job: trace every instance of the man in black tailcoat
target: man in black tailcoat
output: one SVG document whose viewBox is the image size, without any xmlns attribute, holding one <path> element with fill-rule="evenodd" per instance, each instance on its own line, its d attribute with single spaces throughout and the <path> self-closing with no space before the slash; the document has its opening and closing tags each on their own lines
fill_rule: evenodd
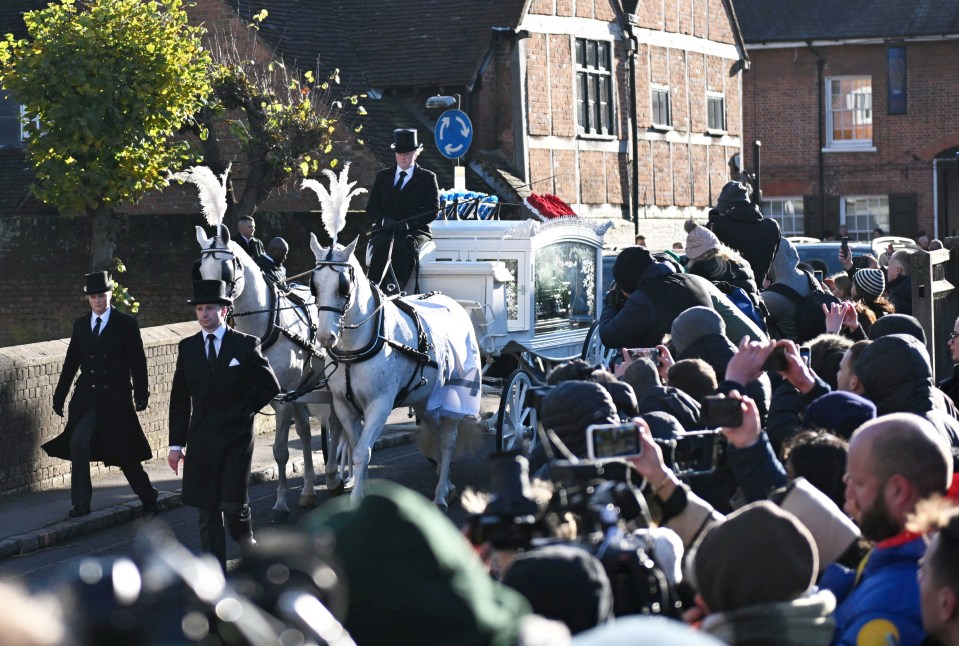
<svg viewBox="0 0 959 646">
<path fill-rule="evenodd" d="M 139 423 L 136 412 L 147 409 L 149 396 L 146 358 L 137 320 L 110 307 L 113 285 L 106 271 L 86 274 L 85 292 L 92 311 L 75 320 L 62 371 L 53 398 L 53 412 L 62 417 L 67 394 L 79 369 L 80 374 L 70 400 L 68 421 L 64 432 L 42 446 L 49 456 L 71 461 L 71 517 L 83 516 L 91 512 L 92 487 L 89 463 L 94 460 L 119 467 L 143 504 L 145 516 L 157 513 L 157 494 L 140 462 L 152 458 L 152 451 Z"/>
<path fill-rule="evenodd" d="M 418 143 L 416 129 L 395 129 L 392 147 L 395 154 L 396 166 L 378 172 L 369 196 L 366 211 L 373 225 L 373 232 L 370 242 L 371 258 L 367 275 L 389 295 L 402 291 L 413 272 L 420 246 L 431 239 L 430 224 L 436 217 L 439 209 L 439 190 L 435 174 L 419 166 L 415 161 L 424 148 Z"/>
<path fill-rule="evenodd" d="M 235 240 L 242 249 L 256 262 L 264 252 L 264 246 L 261 240 L 254 237 L 255 229 L 255 221 L 253 217 L 249 215 L 243 215 L 237 219 L 237 227 L 239 234 Z"/>
<path fill-rule="evenodd" d="M 235 331 L 226 326 L 227 309 L 231 301 L 225 294 L 226 284 L 219 280 L 201 280 L 193 282 L 193 298 L 187 302 L 193 305 L 202 331 L 181 341 L 171 389 L 168 464 L 178 474 L 180 462 L 184 465 L 182 503 L 199 508 L 200 541 L 204 550 L 213 553 L 225 570 L 226 554 L 224 516 L 231 536 L 245 552 L 255 544 L 248 498 L 248 487 L 254 443 L 253 424 L 255 415 L 278 394 L 280 387 L 268 361 L 260 351 L 258 338 Z"/>
<path fill-rule="evenodd" d="M 264 254 L 259 257 L 256 261 L 266 279 L 272 283 L 276 284 L 282 289 L 287 290 L 286 273 L 284 263 L 288 255 L 289 247 L 284 238 L 280 237 L 276 237 L 270 241 Z"/>
</svg>

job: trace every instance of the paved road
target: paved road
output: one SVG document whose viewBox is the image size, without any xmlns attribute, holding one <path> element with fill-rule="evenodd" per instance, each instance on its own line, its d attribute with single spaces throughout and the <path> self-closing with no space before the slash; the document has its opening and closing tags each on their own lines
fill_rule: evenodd
<svg viewBox="0 0 959 646">
<path fill-rule="evenodd" d="M 18 580 L 34 590 L 42 589 L 63 580 L 65 571 L 76 568 L 80 558 L 87 556 L 102 557 L 133 554 L 133 541 L 140 524 L 138 520 L 134 523 L 125 523 L 73 539 L 51 548 L 0 561 L 0 578 Z M 395 481 L 422 493 L 431 499 L 436 480 L 432 465 L 410 443 L 377 451 L 373 456 L 370 476 Z M 495 444 L 493 436 L 484 436 L 482 445 L 473 455 L 459 458 L 453 468 L 452 481 L 462 490 L 468 486 L 484 490 L 488 489 L 488 458 Z M 196 524 L 196 510 L 188 507 L 179 507 L 160 513 L 159 519 L 173 528 L 178 539 L 192 551 L 199 552 L 199 542 Z M 250 495 L 255 529 L 268 527 L 270 510 L 275 499 L 275 482 L 266 482 L 251 486 Z M 457 504 L 450 509 L 450 517 L 459 526 L 467 520 L 467 515 Z M 293 478 L 289 499 L 292 503 L 298 498 L 301 482 Z M 228 538 L 228 558 L 233 559 L 239 556 L 235 546 Z M 328 499 L 325 487 L 318 487 L 319 504 Z M 291 521 L 294 525 L 306 512 L 295 510 Z"/>
</svg>

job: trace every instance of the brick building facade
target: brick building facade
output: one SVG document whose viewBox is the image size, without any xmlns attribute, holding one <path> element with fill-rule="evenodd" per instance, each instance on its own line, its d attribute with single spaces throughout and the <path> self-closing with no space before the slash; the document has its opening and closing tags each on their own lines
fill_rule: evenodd
<svg viewBox="0 0 959 646">
<path fill-rule="evenodd" d="M 743 121 L 746 171 L 756 170 L 751 141 L 762 141 L 761 178 L 765 213 L 780 220 L 784 234 L 821 237 L 846 225 L 852 238 L 868 239 L 876 226 L 888 234 L 915 237 L 920 229 L 940 239 L 959 231 L 959 166 L 954 155 L 959 148 L 959 128 L 954 124 L 959 101 L 955 80 L 959 67 L 955 54 L 959 41 L 959 6 L 947 0 L 926 3 L 878 3 L 865 14 L 838 0 L 792 1 L 778 3 L 774 11 L 760 0 L 734 0 L 753 67 L 743 76 L 744 98 Z"/>
</svg>

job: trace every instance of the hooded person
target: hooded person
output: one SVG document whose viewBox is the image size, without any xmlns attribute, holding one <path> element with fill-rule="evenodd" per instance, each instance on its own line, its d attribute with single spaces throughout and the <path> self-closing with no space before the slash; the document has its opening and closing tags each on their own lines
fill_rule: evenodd
<svg viewBox="0 0 959 646">
<path fill-rule="evenodd" d="M 912 336 L 904 334 L 891 334 L 876 339 L 866 347 L 853 365 L 853 370 L 867 398 L 875 404 L 878 416 L 900 412 L 914 413 L 930 421 L 948 445 L 954 448 L 959 447 L 959 421 L 936 407 L 935 388 L 932 383 L 932 371 L 929 356 L 924 345 Z"/>
<path fill-rule="evenodd" d="M 814 586 L 819 569 L 817 548 L 814 538 L 798 518 L 768 501 L 760 501 L 745 506 L 708 528 L 696 543 L 690 556 L 691 570 L 701 603 L 708 611 L 701 629 L 732 646 L 761 643 L 803 646 L 829 645 L 836 626 L 831 616 L 836 604 L 835 596 L 828 592 L 817 592 Z"/>
<path fill-rule="evenodd" d="M 631 385 L 637 397 L 637 409 L 641 415 L 657 411 L 670 414 L 678 421 L 685 431 L 702 429 L 700 404 L 684 392 L 676 388 L 662 385 L 660 381 L 658 371 L 653 362 L 645 357 L 631 362 L 622 376 L 622 381 Z"/>
<path fill-rule="evenodd" d="M 373 481 L 360 502 L 345 498 L 331 500 L 303 520 L 303 530 L 318 540 L 332 542 L 333 552 L 349 590 L 344 626 L 357 644 L 510 644 L 521 643 L 531 608 L 522 595 L 492 579 L 455 525 L 422 495 L 398 485 L 383 481 Z M 569 634 L 560 624 L 559 634 Z"/>
<path fill-rule="evenodd" d="M 615 260 L 612 271 L 615 283 L 610 290 L 598 324 L 599 336 L 605 346 L 613 348 L 653 347 L 660 344 L 672 320 L 687 308 L 698 306 L 712 307 L 709 293 L 699 284 L 691 280 L 689 276 L 677 270 L 671 263 L 655 259 L 644 247 L 630 247 L 623 250 Z"/>
<path fill-rule="evenodd" d="M 671 329 L 671 343 L 675 349 L 677 360 L 696 358 L 706 361 L 714 370 L 720 383 L 724 380 L 727 365 L 732 358 L 737 353 L 737 349 L 725 335 L 726 330 L 724 321 L 713 311 L 706 308 L 697 307 L 689 309 L 674 320 Z M 765 419 L 768 412 L 771 393 L 771 388 L 768 376 L 762 374 L 759 379 L 743 385 L 747 394 L 757 402 L 761 418 Z"/>
<path fill-rule="evenodd" d="M 777 221 L 764 217 L 758 206 L 750 202 L 748 189 L 739 181 L 730 181 L 723 188 L 717 201 L 716 208 L 710 211 L 708 226 L 721 242 L 740 253 L 749 264 L 757 283 L 761 283 L 765 277 L 782 238 L 780 228 Z"/>
<path fill-rule="evenodd" d="M 796 317 L 797 305 L 791 297 L 777 291 L 777 285 L 791 290 L 800 298 L 805 297 L 813 291 L 813 277 L 799 268 L 799 254 L 789 240 L 783 239 L 769 269 L 770 286 L 761 293 L 769 315 L 768 322 L 772 336 L 799 341 L 799 329 Z M 772 332 L 778 330 L 778 334 Z"/>
<path fill-rule="evenodd" d="M 673 320 L 686 309 L 697 306 L 709 307 L 716 310 L 725 322 L 731 339 L 736 342 L 746 334 L 755 339 L 765 339 L 763 332 L 713 284 L 702 277 L 683 273 L 677 264 L 669 260 L 654 256 L 643 247 L 629 247 L 621 252 L 614 263 L 612 272 L 615 281 L 606 296 L 605 305 L 597 326 L 601 341 L 608 347 L 615 348 L 653 347 L 661 343 Z"/>
<path fill-rule="evenodd" d="M 871 341 L 890 334 L 908 334 L 919 340 L 923 344 L 927 343 L 924 330 L 922 326 L 916 318 L 910 315 L 897 313 L 887 315 L 877 320 L 870 329 L 868 333 L 868 337 Z"/>
<path fill-rule="evenodd" d="M 687 232 L 686 245 L 686 253 L 688 260 L 685 270 L 689 273 L 701 276 L 714 283 L 726 283 L 743 290 L 756 307 L 760 303 L 759 290 L 750 264 L 735 251 L 722 244 L 712 231 L 697 224 L 694 219 L 689 219 L 684 226 Z"/>
<path fill-rule="evenodd" d="M 545 429 L 552 430 L 567 449 L 578 458 L 583 459 L 587 458 L 586 437 L 586 428 L 593 424 L 614 424 L 619 422 L 618 413 L 610 392 L 599 383 L 580 380 L 568 380 L 555 385 L 543 399 L 539 408 L 540 420 Z M 542 442 L 537 441 L 529 455 L 529 469 L 531 473 L 537 473 L 547 466 L 549 456 Z M 563 457 L 556 447 L 551 446 L 551 452 L 554 456 Z"/>
</svg>

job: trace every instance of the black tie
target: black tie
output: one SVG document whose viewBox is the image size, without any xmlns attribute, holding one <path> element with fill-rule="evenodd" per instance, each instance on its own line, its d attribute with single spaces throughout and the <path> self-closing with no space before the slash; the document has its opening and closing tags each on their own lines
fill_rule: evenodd
<svg viewBox="0 0 959 646">
<path fill-rule="evenodd" d="M 217 358 L 215 346 L 215 334 L 208 334 L 208 364 L 211 371 L 213 370 Z"/>
<path fill-rule="evenodd" d="M 402 189 L 404 181 L 407 175 L 407 171 L 400 171 L 398 178 L 394 186 L 397 189 Z"/>
<path fill-rule="evenodd" d="M 97 339 L 100 333 L 101 325 L 102 321 L 100 317 L 96 317 L 94 326 L 92 332 L 94 337 Z"/>
</svg>

